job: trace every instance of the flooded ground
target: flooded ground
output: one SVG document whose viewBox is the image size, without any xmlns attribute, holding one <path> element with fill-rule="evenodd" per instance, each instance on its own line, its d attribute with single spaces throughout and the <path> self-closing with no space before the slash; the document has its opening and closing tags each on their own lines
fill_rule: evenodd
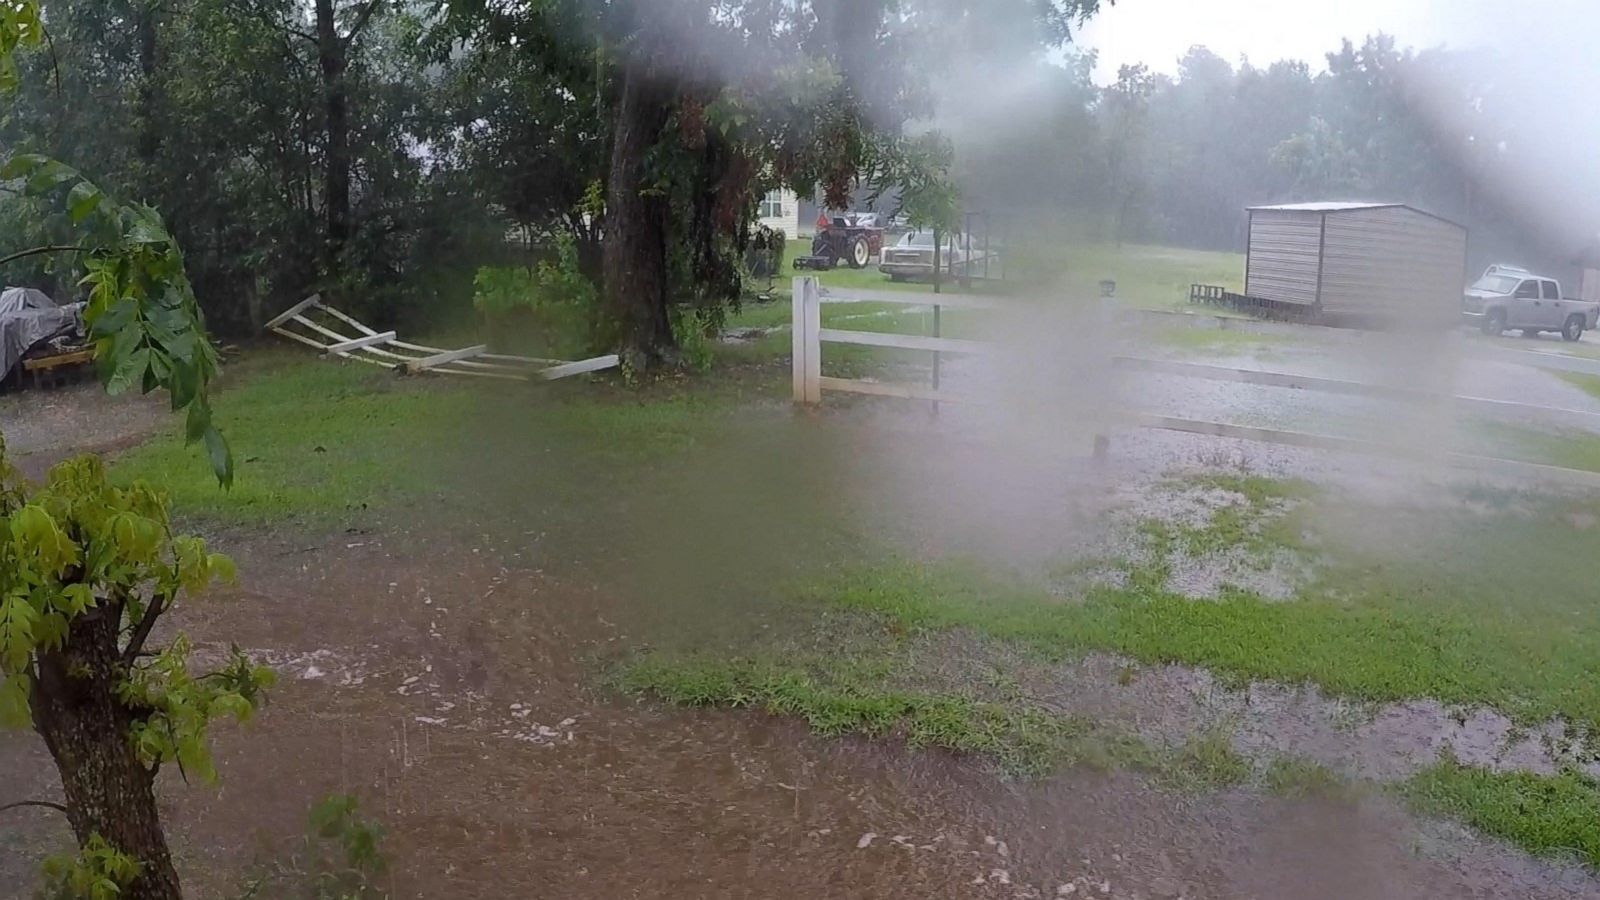
<svg viewBox="0 0 1600 900">
<path fill-rule="evenodd" d="M 166 810 L 193 894 L 226 897 L 252 864 L 292 853 L 309 805 L 328 792 L 355 791 L 387 829 L 395 897 L 658 896 L 1369 898 L 1558 897 L 1600 895 L 1591 877 L 1440 825 L 1418 823 L 1381 797 L 1281 801 L 1240 792 L 1203 797 L 1162 790 L 1135 776 L 1075 773 L 1040 781 L 1006 780 L 974 761 L 865 741 L 813 739 L 801 725 L 754 715 L 678 712 L 625 700 L 596 685 L 605 663 L 634 641 L 637 612 L 599 591 L 484 561 L 486 547 L 453 546 L 436 536 L 396 534 L 306 547 L 254 537 L 233 544 L 251 586 L 192 607 L 186 622 L 205 654 L 227 639 L 278 663 L 283 678 L 266 713 L 250 727 L 218 732 L 220 785 L 212 790 L 165 777 Z M 28 851 L 58 844 L 65 836 L 31 813 L 8 821 L 3 883 L 21 888 L 31 867 Z M 12 734 L 3 743 L 8 769 L 31 772 L 25 793 L 54 797 L 46 762 L 30 736 Z M 465 562 L 441 573 L 432 556 Z"/>
<path fill-rule="evenodd" d="M 217 730 L 219 787 L 187 786 L 173 773 L 162 776 L 164 810 L 193 897 L 236 897 L 255 868 L 294 857 L 310 806 L 329 793 L 353 791 L 385 829 L 393 897 L 846 897 L 1373 898 L 1600 898 L 1600 878 L 1574 864 L 1541 860 L 1453 825 L 1416 819 L 1381 791 L 1287 800 L 1240 789 L 1202 795 L 1171 789 L 1138 774 L 1075 771 L 1036 781 L 1001 776 L 986 762 L 879 741 L 816 738 L 801 724 L 747 711 L 682 711 L 628 698 L 609 685 L 615 664 L 686 631 L 761 626 L 758 613 L 771 574 L 798 564 L 791 552 L 801 528 L 827 531 L 843 520 L 930 553 L 978 554 L 1023 567 L 1105 547 L 1104 517 L 1118 510 L 1183 515 L 1157 488 L 1174 470 L 1222 468 L 1301 477 L 1378 497 L 1441 498 L 1454 476 L 1339 454 L 1151 432 L 1117 432 L 1109 459 L 1091 459 L 1093 427 L 1075 427 L 1050 440 L 981 441 L 956 413 L 847 403 L 799 417 L 771 397 L 748 406 L 748 428 L 687 460 L 590 488 L 608 499 L 589 522 L 555 498 L 464 527 L 440 499 L 344 533 L 302 527 L 211 529 L 210 540 L 238 560 L 243 584 L 189 606 L 176 624 L 193 635 L 202 660 L 236 643 L 281 672 L 268 709 L 249 727 Z M 1037 700 L 1054 710 L 1131 724 L 1143 735 L 1171 741 L 1226 721 L 1244 751 L 1293 751 L 1363 778 L 1398 779 L 1450 747 L 1467 761 L 1548 771 L 1557 740 L 1427 702 L 1356 708 L 1302 687 L 1224 688 L 1203 671 L 1143 666 L 1129 677 L 1125 660 L 1095 654 L 1063 667 L 1016 660 Z M 151 409 L 76 391 L 0 400 L 0 427 L 34 471 L 71 447 L 119 447 L 162 423 Z M 0 818 L 0 897 L 27 897 L 39 855 L 63 848 L 68 836 L 49 812 L 23 811 Z M 0 801 L 59 796 L 51 764 L 32 734 L 0 734 L 0 767 L 9 772 Z M 1171 394 L 1186 414 L 1238 413 L 1289 422 L 1318 411 L 1229 384 Z M 1534 373 L 1551 400 L 1590 410 L 1561 383 Z M 504 477 L 503 493 L 531 493 L 532 468 Z"/>
</svg>

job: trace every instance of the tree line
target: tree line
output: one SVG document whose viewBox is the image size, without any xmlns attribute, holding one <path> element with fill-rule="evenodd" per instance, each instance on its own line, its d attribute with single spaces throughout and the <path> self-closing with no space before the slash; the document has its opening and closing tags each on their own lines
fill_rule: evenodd
<svg viewBox="0 0 1600 900">
<path fill-rule="evenodd" d="M 1584 253 L 1600 226 L 1581 209 L 1551 210 L 1548 195 L 1529 186 L 1529 172 L 1551 168 L 1539 155 L 1543 145 L 1567 143 L 1570 123 L 1539 118 L 1522 90 L 1504 76 L 1517 62 L 1496 49 L 1414 51 L 1380 33 L 1329 51 L 1319 72 L 1303 61 L 1234 65 L 1203 46 L 1191 47 L 1168 76 L 1140 64 L 1121 66 L 1112 84 L 1094 84 L 1095 56 L 1084 51 L 1030 72 L 1038 87 L 1007 113 L 1014 125 L 1002 140 L 976 145 L 961 166 L 962 177 L 990 206 L 1019 211 L 1035 221 L 1065 218 L 1087 237 L 1214 249 L 1243 250 L 1249 205 L 1318 200 L 1369 200 L 1412 204 L 1470 227 L 1474 257 L 1487 261 L 1506 256 L 1560 268 Z"/>
<path fill-rule="evenodd" d="M 1372 199 L 1412 203 L 1473 227 L 1475 247 L 1567 261 L 1579 241 L 1571 233 L 1548 234 L 1496 186 L 1513 182 L 1495 175 L 1525 165 L 1525 119 L 1489 74 L 1506 61 L 1463 52 L 1405 50 L 1381 34 L 1331 51 L 1321 72 L 1301 61 L 1235 65 L 1197 46 L 1167 75 L 1124 65 L 1111 85 L 1095 85 L 1093 53 L 1068 49 L 1071 28 L 1097 7 L 1097 0 L 1005 0 L 1006 8 L 973 0 L 655 0 L 539 0 L 45 0 L 50 48 L 23 57 L 19 95 L 0 119 L 0 147 L 58 158 L 165 213 L 213 331 L 244 335 L 305 294 L 318 290 L 378 324 L 422 324 L 465 306 L 475 268 L 514 258 L 507 234 L 529 235 L 542 247 L 568 241 L 601 306 L 595 344 L 626 349 L 640 366 L 670 363 L 681 324 L 713 327 L 743 289 L 742 252 L 756 235 L 758 201 L 781 186 L 840 208 L 863 191 L 886 191 L 919 223 L 955 223 L 962 208 L 1040 221 L 1086 238 L 1242 249 L 1245 205 L 1311 199 Z M 0 252 L 59 241 L 67 229 L 60 212 L 25 198 L 0 206 Z M 80 272 L 42 257 L 0 267 L 2 278 L 73 297 Z M 1010 102 L 992 99 L 1018 78 L 1032 86 Z"/>
</svg>

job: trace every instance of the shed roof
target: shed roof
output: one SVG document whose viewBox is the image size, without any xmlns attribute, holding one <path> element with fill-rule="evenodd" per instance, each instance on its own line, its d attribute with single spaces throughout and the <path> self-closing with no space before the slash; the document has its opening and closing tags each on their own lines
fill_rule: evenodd
<svg viewBox="0 0 1600 900">
<path fill-rule="evenodd" d="M 1403 208 L 1464 229 L 1465 226 L 1444 217 L 1407 204 L 1388 202 L 1342 201 L 1320 201 L 1270 205 L 1260 205 L 1247 207 L 1247 211 L 1291 211 L 1324 213 L 1394 208 Z"/>
<path fill-rule="evenodd" d="M 1322 201 L 1268 205 L 1246 207 L 1251 210 L 1306 211 L 1342 211 L 1400 207 L 1405 205 L 1398 203 L 1364 202 L 1358 201 Z"/>
</svg>

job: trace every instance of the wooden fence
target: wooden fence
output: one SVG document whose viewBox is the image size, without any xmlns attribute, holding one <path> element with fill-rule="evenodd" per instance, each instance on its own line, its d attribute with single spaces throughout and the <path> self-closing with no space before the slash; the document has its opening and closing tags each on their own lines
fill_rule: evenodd
<svg viewBox="0 0 1600 900">
<path fill-rule="evenodd" d="M 938 333 L 942 308 L 1004 309 L 1005 301 L 974 296 L 862 290 L 825 292 L 816 277 L 798 277 L 793 288 L 793 393 L 796 404 L 819 405 L 827 391 L 941 402 L 978 402 L 980 398 L 943 389 L 940 383 L 940 357 L 944 354 L 973 355 L 994 351 L 994 345 L 985 342 L 945 338 Z M 1319 377 L 1115 355 L 1110 361 L 1114 370 L 1423 404 L 1443 404 L 1460 410 L 1500 417 L 1538 418 L 1600 430 L 1600 413 Z M 1118 409 L 1101 410 L 1098 420 L 1107 425 L 1121 425 L 1317 449 L 1419 458 L 1417 449 L 1361 439 L 1205 421 Z M 931 385 L 891 383 L 827 376 L 822 373 L 822 346 L 825 342 L 929 352 L 934 367 Z M 821 308 L 825 302 L 878 302 L 933 308 L 934 336 L 853 331 L 821 327 Z M 1461 468 L 1515 477 L 1527 477 L 1600 489 L 1600 472 L 1461 453 L 1430 454 L 1426 457 Z M 1533 352 L 1491 349 L 1479 358 L 1557 371 L 1600 375 L 1600 361 Z"/>
</svg>

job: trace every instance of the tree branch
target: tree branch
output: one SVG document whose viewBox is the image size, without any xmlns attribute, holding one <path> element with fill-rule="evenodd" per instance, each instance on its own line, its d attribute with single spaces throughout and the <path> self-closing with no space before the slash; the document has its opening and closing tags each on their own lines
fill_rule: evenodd
<svg viewBox="0 0 1600 900">
<path fill-rule="evenodd" d="M 49 801 L 27 800 L 0 805 L 0 813 L 19 808 L 35 807 L 56 810 L 67 816 L 68 810 L 64 805 Z"/>
<path fill-rule="evenodd" d="M 289 26 L 284 26 L 284 30 L 289 34 L 303 39 L 309 42 L 314 46 L 318 43 L 315 36 L 305 31 Z"/>
<path fill-rule="evenodd" d="M 139 655 L 153 628 L 156 620 L 165 610 L 167 605 L 164 597 L 156 596 L 151 602 L 131 635 L 123 653 L 122 660 L 124 667 L 130 668 Z"/>
<path fill-rule="evenodd" d="M 382 0 L 370 0 L 360 11 L 349 32 L 343 40 L 343 46 L 347 48 L 351 46 L 368 23 Z"/>
<path fill-rule="evenodd" d="M 78 252 L 86 249 L 80 246 L 66 245 L 46 245 L 18 252 L 4 257 L 0 257 L 0 266 L 22 259 L 38 255 L 61 252 Z"/>
</svg>

